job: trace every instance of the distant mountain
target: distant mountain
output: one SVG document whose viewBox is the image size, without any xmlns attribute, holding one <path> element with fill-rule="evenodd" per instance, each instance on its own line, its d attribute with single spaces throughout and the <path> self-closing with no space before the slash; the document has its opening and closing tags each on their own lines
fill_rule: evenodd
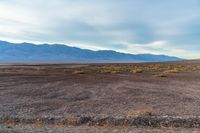
<svg viewBox="0 0 200 133">
<path fill-rule="evenodd" d="M 0 41 L 0 63 L 21 63 L 26 62 L 46 62 L 44 63 L 51 62 L 62 62 L 60 63 L 69 62 L 155 62 L 174 61 L 181 60 L 180 58 L 162 55 L 142 54 L 135 54 L 137 55 L 131 54 L 120 53 L 118 52 L 109 50 L 91 51 L 93 50 L 82 49 L 65 45 L 56 44 L 52 45 L 47 44 L 37 45 L 29 43 L 26 43 L 16 44 L 3 41 Z"/>
</svg>

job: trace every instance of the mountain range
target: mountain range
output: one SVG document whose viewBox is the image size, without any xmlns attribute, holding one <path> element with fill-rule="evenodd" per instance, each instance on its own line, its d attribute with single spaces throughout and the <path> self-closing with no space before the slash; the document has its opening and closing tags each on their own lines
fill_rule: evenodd
<svg viewBox="0 0 200 133">
<path fill-rule="evenodd" d="M 55 44 L 51 45 L 49 44 L 45 44 L 37 45 L 29 43 L 12 43 L 4 41 L 0 41 L 0 63 L 17 63 L 40 62 L 49 63 L 53 62 L 55 63 L 84 62 L 158 62 L 173 61 L 182 60 L 181 58 L 163 55 L 143 54 L 132 54 L 122 53 L 110 50 L 103 50 L 95 51 L 86 49 L 82 49 L 61 44 Z"/>
</svg>

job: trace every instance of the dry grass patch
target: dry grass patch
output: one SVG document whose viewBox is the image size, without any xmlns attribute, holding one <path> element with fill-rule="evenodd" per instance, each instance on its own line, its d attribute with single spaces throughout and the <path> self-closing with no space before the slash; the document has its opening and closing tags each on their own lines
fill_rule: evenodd
<svg viewBox="0 0 200 133">
<path fill-rule="evenodd" d="M 112 71 L 109 73 L 114 74 L 119 74 L 121 72 L 119 71 Z"/>
<path fill-rule="evenodd" d="M 75 72 L 74 70 L 72 74 L 85 74 L 86 72 L 82 70 L 75 70 Z"/>
<path fill-rule="evenodd" d="M 128 117 L 134 117 L 147 116 L 152 116 L 153 114 L 153 109 L 149 107 L 144 108 L 146 107 L 142 108 L 141 108 L 134 110 L 132 110 L 128 112 Z"/>
<path fill-rule="evenodd" d="M 193 65 L 192 70 L 200 70 L 200 66 L 194 66 Z"/>
<path fill-rule="evenodd" d="M 144 70 L 137 68 L 139 69 L 132 69 L 130 72 L 135 74 L 140 73 L 144 72 L 142 71 Z"/>
<path fill-rule="evenodd" d="M 165 73 L 178 73 L 182 70 L 180 70 L 176 68 L 175 69 L 167 70 L 166 69 Z"/>
</svg>

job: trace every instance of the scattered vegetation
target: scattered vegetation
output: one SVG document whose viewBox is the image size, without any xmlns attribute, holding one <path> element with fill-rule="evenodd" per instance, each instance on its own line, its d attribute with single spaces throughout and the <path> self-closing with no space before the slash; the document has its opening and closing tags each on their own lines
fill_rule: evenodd
<svg viewBox="0 0 200 133">
<path fill-rule="evenodd" d="M 81 70 L 77 70 L 73 71 L 73 74 L 85 74 L 85 71 Z"/>
<path fill-rule="evenodd" d="M 161 73 L 157 75 L 155 76 L 157 77 L 167 77 L 167 74 L 165 73 Z"/>
<path fill-rule="evenodd" d="M 137 117 L 148 116 L 152 116 L 153 114 L 153 109 L 148 107 L 144 108 L 138 109 L 135 110 L 135 109 L 131 111 L 128 112 L 128 117 Z"/>
<path fill-rule="evenodd" d="M 41 73 L 46 74 L 50 72 L 52 74 L 85 74 L 89 73 L 94 74 L 94 73 L 103 74 L 131 74 L 148 73 L 157 77 L 166 77 L 172 74 L 179 73 L 181 73 L 191 71 L 195 71 L 200 70 L 200 66 L 196 65 L 182 65 L 178 64 L 160 63 L 146 63 L 130 64 L 126 63 L 128 64 L 91 64 L 86 66 L 80 67 L 74 67 L 68 68 L 64 66 L 58 66 L 57 68 L 49 66 L 42 66 L 38 65 L 32 66 L 17 66 L 13 68 L 9 68 L 8 66 L 2 67 L 0 69 L 0 74 L 25 73 L 31 72 L 31 74 L 36 73 Z"/>
<path fill-rule="evenodd" d="M 135 73 L 142 73 L 144 71 L 141 69 L 134 69 L 130 71 L 132 72 L 131 73 L 137 74 Z"/>
<path fill-rule="evenodd" d="M 178 73 L 182 70 L 178 70 L 177 68 L 173 68 L 175 69 L 167 70 L 166 73 Z"/>
<path fill-rule="evenodd" d="M 114 71 L 116 70 L 109 72 L 112 74 L 119 74 L 121 72 L 119 71 Z"/>
<path fill-rule="evenodd" d="M 193 70 L 200 70 L 200 66 L 193 66 Z"/>
</svg>

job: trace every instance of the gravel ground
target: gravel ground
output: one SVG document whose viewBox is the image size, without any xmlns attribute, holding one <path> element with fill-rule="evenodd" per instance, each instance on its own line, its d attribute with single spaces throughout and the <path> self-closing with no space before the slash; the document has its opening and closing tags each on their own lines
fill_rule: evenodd
<svg viewBox="0 0 200 133">
<path fill-rule="evenodd" d="M 89 73 L 85 74 L 72 74 L 64 73 L 63 70 L 67 70 L 71 68 L 77 68 L 90 66 L 91 64 L 71 65 L 60 65 L 57 64 L 53 65 L 1 65 L 0 70 L 10 68 L 9 71 L 0 72 L 0 132 L 133 132 L 137 133 L 142 132 L 161 132 L 173 130 L 175 132 L 190 132 L 194 130 L 197 132 L 200 125 L 200 96 L 200 71 L 191 71 L 171 74 L 165 78 L 153 76 L 150 72 L 146 72 L 135 74 L 126 73 L 114 74 Z M 199 61 L 191 61 L 190 63 L 184 62 L 168 63 L 171 64 L 181 64 L 200 65 Z M 30 124 L 40 126 L 34 128 Z M 163 126 L 167 127 L 167 129 L 159 129 Z M 171 130 L 169 127 L 173 127 Z M 125 128 L 121 127 L 128 126 Z"/>
<path fill-rule="evenodd" d="M 93 127 L 87 126 L 66 126 L 68 127 L 49 125 L 51 126 L 45 126 L 29 125 L 23 126 L 25 125 L 0 125 L 0 132 L 3 133 L 199 133 L 200 131 L 200 129 L 192 128 L 188 129 L 184 128 L 143 128 L 125 127 L 97 127 L 91 126 Z"/>
</svg>

